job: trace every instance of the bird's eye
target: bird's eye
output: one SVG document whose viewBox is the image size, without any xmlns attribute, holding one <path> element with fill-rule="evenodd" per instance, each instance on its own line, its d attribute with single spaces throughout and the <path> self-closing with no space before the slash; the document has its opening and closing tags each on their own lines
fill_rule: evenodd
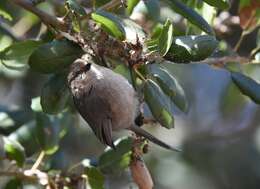
<svg viewBox="0 0 260 189">
<path fill-rule="evenodd" d="M 91 66 L 91 63 L 87 63 L 84 67 L 84 71 L 86 71 L 90 70 Z"/>
</svg>

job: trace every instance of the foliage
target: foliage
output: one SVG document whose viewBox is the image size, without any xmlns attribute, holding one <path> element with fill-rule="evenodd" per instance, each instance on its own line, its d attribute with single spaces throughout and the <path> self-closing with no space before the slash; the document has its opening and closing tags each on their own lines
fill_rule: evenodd
<svg viewBox="0 0 260 189">
<path fill-rule="evenodd" d="M 233 70 L 232 61 L 220 61 L 223 50 L 219 41 L 213 23 L 208 23 L 203 15 L 209 5 L 219 12 L 229 9 L 230 5 L 228 0 L 213 1 L 209 0 L 198 1 L 164 0 L 130 0 L 126 2 L 127 8 L 120 0 L 102 1 L 84 1 L 68 0 L 61 4 L 52 2 L 30 1 L 26 6 L 18 1 L 10 0 L 14 3 L 37 15 L 41 23 L 48 26 L 41 30 L 38 24 L 31 23 L 32 40 L 29 34 L 24 31 L 22 36 L 18 36 L 9 28 L 0 26 L 0 40 L 6 38 L 10 40 L 8 45 L 0 48 L 0 62 L 5 72 L 14 71 L 23 75 L 33 73 L 36 81 L 46 77 L 36 98 L 31 97 L 31 105 L 29 109 L 21 107 L 14 110 L 9 107 L 0 107 L 0 138 L 2 142 L 3 155 L 0 152 L 0 162 L 5 160 L 9 162 L 14 161 L 17 167 L 16 172 L 9 172 L 10 179 L 4 188 L 20 188 L 27 181 L 49 188 L 80 188 L 80 184 L 93 189 L 100 189 L 105 188 L 106 176 L 118 174 L 129 168 L 135 170 L 132 166 L 133 160 L 136 156 L 141 158 L 145 152 L 146 142 L 137 137 L 124 137 L 115 142 L 115 149 L 108 148 L 96 159 L 86 158 L 78 165 L 73 165 L 71 169 L 82 168 L 84 169 L 77 171 L 77 175 L 71 174 L 70 169 L 62 170 L 58 168 L 58 173 L 54 174 L 55 168 L 52 163 L 60 152 L 62 142 L 68 133 L 69 128 L 78 123 L 77 113 L 72 102 L 67 83 L 67 77 L 70 64 L 84 54 L 95 54 L 98 64 L 104 65 L 126 77 L 136 90 L 143 104 L 148 107 L 154 121 L 168 130 L 174 128 L 175 112 L 175 105 L 181 113 L 189 113 L 190 104 L 184 87 L 176 74 L 169 70 L 168 65 L 183 66 L 183 62 L 188 66 L 194 63 L 208 63 L 212 60 L 217 60 L 216 66 L 230 72 L 230 78 L 235 86 L 255 103 L 260 105 L 260 86 L 259 82 L 237 70 Z M 243 31 L 240 39 L 231 54 L 237 53 L 244 37 L 259 27 L 259 3 L 253 0 L 247 3 L 241 1 L 239 11 Z M 16 13 L 8 10 L 7 1 L 4 3 L 0 2 L 0 16 L 7 21 L 0 21 L 11 25 L 11 21 L 23 17 L 23 12 Z M 245 62 L 259 64 L 259 55 L 260 42 Z M 164 7 L 168 7 L 175 16 L 163 18 L 161 12 Z M 176 15 L 181 16 L 181 24 L 184 25 L 184 29 L 178 26 L 174 20 Z M 58 18 L 47 12 L 50 7 L 55 10 L 55 14 L 63 16 Z M 138 170 L 143 171 L 147 174 L 147 167 L 138 165 Z M 46 11 L 42 13 L 38 7 L 38 3 Z M 31 169 L 27 170 L 33 160 L 35 162 Z M 211 18 L 218 18 L 213 12 Z M 40 153 L 38 160 L 34 158 Z M 0 171 L 0 176 L 6 174 Z M 43 159 L 45 155 L 49 160 Z"/>
</svg>

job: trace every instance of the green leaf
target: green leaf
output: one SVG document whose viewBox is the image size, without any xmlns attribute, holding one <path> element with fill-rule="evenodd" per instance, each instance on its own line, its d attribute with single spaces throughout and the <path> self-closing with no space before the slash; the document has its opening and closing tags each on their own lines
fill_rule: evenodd
<svg viewBox="0 0 260 189">
<path fill-rule="evenodd" d="M 9 159 L 14 160 L 15 160 L 18 166 L 21 167 L 23 166 L 25 159 L 25 152 L 23 146 L 19 143 L 18 142 L 7 137 L 4 137 L 4 149 L 6 154 Z"/>
<path fill-rule="evenodd" d="M 60 137 L 59 138 L 60 130 L 60 126 L 57 117 L 51 116 L 49 116 L 45 114 L 40 112 L 36 112 L 35 114 L 36 118 L 36 125 L 35 136 L 42 149 L 43 150 L 44 150 L 46 154 L 50 155 L 54 153 L 58 150 Z"/>
<path fill-rule="evenodd" d="M 110 148 L 107 148 L 105 152 L 100 156 L 98 166 L 103 173 L 107 173 L 111 174 L 121 172 L 126 168 L 127 168 L 131 160 L 131 154 L 132 154 L 131 150 L 133 146 L 133 139 L 129 137 L 125 138 L 123 138 L 116 141 L 115 144 L 115 150 Z"/>
<path fill-rule="evenodd" d="M 163 126 L 169 129 L 174 127 L 174 118 L 170 110 L 169 103 L 167 98 L 164 94 L 162 90 L 157 83 L 150 79 L 149 79 L 145 81 L 144 86 L 144 97 L 145 101 L 149 107 L 150 111 L 151 109 L 152 114 L 157 121 Z"/>
<path fill-rule="evenodd" d="M 40 101 L 40 97 L 34 97 L 36 98 L 32 98 L 31 103 L 31 109 L 36 112 L 42 112 L 42 107 Z"/>
<path fill-rule="evenodd" d="M 20 109 L 14 110 L 10 110 L 4 107 L 0 107 L 0 133 L 6 135 L 10 134 L 12 132 L 18 128 L 25 123 L 32 119 L 32 114 L 29 110 L 23 109 L 25 110 L 18 110 Z"/>
<path fill-rule="evenodd" d="M 195 11 L 191 8 L 190 8 L 178 0 L 163 0 L 166 2 L 172 7 L 172 9 L 187 19 L 188 19 L 188 21 L 195 25 L 202 30 L 211 35 L 214 35 L 214 32 L 210 25 Z"/>
<path fill-rule="evenodd" d="M 0 53 L 0 60 L 2 61 L 3 65 L 10 69 L 19 69 L 27 67 L 28 58 L 36 48 L 38 48 L 44 42 L 40 41 L 28 40 L 26 41 L 14 43 L 6 48 L 2 51 Z"/>
<path fill-rule="evenodd" d="M 258 83 L 254 80 L 249 77 L 242 74 L 238 72 L 231 72 L 231 76 L 232 80 L 237 87 L 238 87 L 242 94 L 243 94 L 247 96 L 252 99 L 255 103 L 260 104 L 260 84 Z"/>
<path fill-rule="evenodd" d="M 123 40 L 125 37 L 125 32 L 123 26 L 122 26 L 120 18 L 113 14 L 102 10 L 99 10 L 91 14 L 91 18 L 98 23 L 102 25 L 100 26 L 107 32 L 116 38 L 120 40 Z"/>
<path fill-rule="evenodd" d="M 118 73 L 126 78 L 129 82 L 130 83 L 132 83 L 131 74 L 129 68 L 124 64 L 120 64 L 117 66 L 116 67 L 113 71 L 117 73 Z"/>
<path fill-rule="evenodd" d="M 22 181 L 20 179 L 14 178 L 10 180 L 6 183 L 6 184 L 4 188 L 5 189 L 22 189 L 23 185 L 22 187 Z"/>
<path fill-rule="evenodd" d="M 133 21 L 129 19 L 122 19 L 121 22 L 121 24 L 123 27 L 125 35 L 125 41 L 130 42 L 128 43 L 136 44 L 138 41 L 142 43 L 146 38 L 146 35 L 144 31 L 141 26 L 137 24 Z"/>
<path fill-rule="evenodd" d="M 14 20 L 13 19 L 12 17 L 7 11 L 0 8 L 0 17 L 2 17 L 7 20 L 10 21 Z"/>
<path fill-rule="evenodd" d="M 138 3 L 134 8 L 130 17 L 132 19 L 136 19 L 135 17 L 137 16 L 137 20 L 139 16 L 140 18 L 140 14 L 146 17 L 148 20 L 159 21 L 160 17 L 160 5 L 159 0 L 146 0 L 144 1 L 142 0 L 138 2 Z"/>
<path fill-rule="evenodd" d="M 66 75 L 64 74 L 57 74 L 53 76 L 52 76 L 43 87 L 41 93 L 41 97 L 40 101 L 43 112 L 50 114 L 55 114 L 59 113 L 63 110 L 64 110 L 66 106 L 69 99 L 69 93 L 68 88 L 66 82 Z"/>
<path fill-rule="evenodd" d="M 197 35 L 199 36 L 193 35 L 195 36 L 182 36 L 176 37 L 174 38 L 171 46 L 168 52 L 164 58 L 171 61 L 183 63 L 188 63 L 192 61 L 198 61 L 203 60 L 209 57 L 214 51 L 217 48 L 218 42 L 215 38 L 215 37 L 208 35 Z"/>
<path fill-rule="evenodd" d="M 39 151 L 40 147 L 36 140 L 34 136 L 34 132 L 36 128 L 36 126 L 35 121 L 31 121 L 27 123 L 26 123 L 20 127 L 16 131 L 12 132 L 9 136 L 10 139 L 17 141 L 23 146 L 27 155 L 30 156 L 36 152 Z"/>
<path fill-rule="evenodd" d="M 160 23 L 157 24 L 153 27 L 151 35 L 151 39 L 158 39 L 160 36 L 162 32 L 164 26 Z"/>
<path fill-rule="evenodd" d="M 84 167 L 84 171 L 87 176 L 87 179 L 89 187 L 87 188 L 94 189 L 104 189 L 104 183 L 105 179 L 103 175 L 99 169 L 93 166 L 91 166 L 89 160 L 83 160 L 82 163 Z"/>
<path fill-rule="evenodd" d="M 149 68 L 151 74 L 155 77 L 156 81 L 165 94 L 169 96 L 170 98 L 178 108 L 184 112 L 187 112 L 188 110 L 188 101 L 187 101 L 185 93 L 183 89 L 179 83 L 174 76 L 169 73 L 166 69 L 157 64 L 151 64 Z"/>
<path fill-rule="evenodd" d="M 37 72 L 44 73 L 49 73 L 60 72 L 69 65 L 76 59 L 80 57 L 84 53 L 83 51 L 78 45 L 67 40 L 55 40 L 51 42 L 43 45 L 36 49 L 32 54 L 29 59 L 29 64 L 31 68 L 32 69 Z"/>
<path fill-rule="evenodd" d="M 72 13 L 77 14 L 80 16 L 82 16 L 86 15 L 86 13 L 83 7 L 78 3 L 76 2 L 78 1 L 72 0 L 66 0 L 66 2 L 65 2 L 68 9 L 72 11 Z"/>
<path fill-rule="evenodd" d="M 167 19 L 163 27 L 160 35 L 158 39 L 158 49 L 161 56 L 165 56 L 169 50 L 171 46 L 173 39 L 173 27 L 171 21 L 168 19 Z"/>
<path fill-rule="evenodd" d="M 229 0 L 216 0 L 218 1 L 214 0 L 202 0 L 205 2 L 210 5 L 220 9 L 228 9 L 230 6 Z"/>
<path fill-rule="evenodd" d="M 128 0 L 127 2 L 127 6 L 126 11 L 128 15 L 132 15 L 131 14 L 134 8 L 138 3 L 140 0 Z"/>
</svg>

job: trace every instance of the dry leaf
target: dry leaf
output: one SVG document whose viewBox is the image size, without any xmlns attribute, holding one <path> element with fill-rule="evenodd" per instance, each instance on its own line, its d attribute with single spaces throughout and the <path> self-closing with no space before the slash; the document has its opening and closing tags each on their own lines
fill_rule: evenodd
<svg viewBox="0 0 260 189">
<path fill-rule="evenodd" d="M 259 9 L 260 9 L 260 1 L 258 0 L 251 0 L 251 3 L 247 6 L 242 7 L 239 11 L 240 22 L 240 26 L 245 30 L 250 29 L 248 28 L 254 27 L 257 22 L 256 14 L 256 10 Z"/>
<path fill-rule="evenodd" d="M 145 164 L 142 160 L 138 159 L 134 159 L 130 165 L 130 168 L 131 172 L 134 182 L 138 185 L 139 189 L 152 189 L 154 185 L 150 173 Z"/>
</svg>

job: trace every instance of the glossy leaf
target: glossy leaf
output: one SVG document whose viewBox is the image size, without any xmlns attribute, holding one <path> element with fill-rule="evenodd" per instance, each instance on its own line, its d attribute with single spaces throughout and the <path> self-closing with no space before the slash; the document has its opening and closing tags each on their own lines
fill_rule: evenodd
<svg viewBox="0 0 260 189">
<path fill-rule="evenodd" d="M 131 14 L 134 8 L 138 3 L 140 0 L 128 0 L 127 2 L 127 6 L 126 11 L 128 15 L 132 15 Z"/>
<path fill-rule="evenodd" d="M 205 2 L 210 5 L 220 9 L 228 9 L 230 7 L 229 0 L 202 0 Z"/>
<path fill-rule="evenodd" d="M 105 11 L 104 11 L 99 10 L 91 14 L 91 18 L 98 23 L 102 25 L 100 26 L 107 32 L 116 38 L 122 40 L 125 38 L 125 34 L 123 26 L 122 26 L 120 18 L 113 14 Z"/>
<path fill-rule="evenodd" d="M 61 71 L 69 65 L 76 59 L 80 57 L 83 53 L 83 50 L 76 44 L 66 40 L 56 40 L 49 43 L 43 45 L 36 49 L 32 54 L 29 59 L 29 64 L 31 68 L 32 69 L 37 72 L 44 73 L 50 73 L 59 72 Z"/>
<path fill-rule="evenodd" d="M 158 39 L 158 44 L 159 52 L 161 56 L 165 56 L 169 50 L 171 46 L 173 39 L 173 26 L 170 20 L 168 18 L 164 25 L 162 29 L 161 33 Z"/>
<path fill-rule="evenodd" d="M 131 20 L 126 18 L 121 18 L 117 16 L 107 12 L 98 10 L 96 13 L 92 13 L 92 17 L 96 22 L 100 23 L 104 30 L 116 38 L 120 40 L 124 40 L 131 43 L 136 44 L 137 42 L 138 41 L 143 42 L 146 36 L 141 26 L 140 26 Z"/>
<path fill-rule="evenodd" d="M 10 69 L 18 69 L 25 68 L 27 65 L 28 59 L 29 57 L 35 49 L 39 47 L 43 43 L 40 41 L 28 40 L 26 41 L 14 43 L 0 52 L 0 60 L 2 61 L 3 65 Z"/>
<path fill-rule="evenodd" d="M 141 26 L 137 24 L 133 21 L 129 19 L 122 19 L 121 22 L 122 25 L 124 30 L 125 36 L 125 41 L 130 42 L 128 43 L 136 44 L 138 41 L 142 43 L 145 40 L 146 36 L 145 32 L 144 31 Z"/>
<path fill-rule="evenodd" d="M 87 176 L 87 180 L 89 188 L 92 189 L 104 189 L 104 183 L 105 179 L 103 175 L 98 168 L 95 167 L 90 165 L 89 160 L 83 160 L 82 165 L 83 163 L 84 168 L 84 172 Z"/>
<path fill-rule="evenodd" d="M 215 37 L 207 35 L 201 35 L 195 36 L 184 36 L 176 37 L 174 38 L 171 46 L 168 52 L 164 58 L 171 61 L 175 62 L 186 63 L 193 61 L 198 61 L 203 60 L 209 57 L 214 51 L 217 48 L 218 42 L 215 38 Z"/>
<path fill-rule="evenodd" d="M 170 110 L 169 104 L 170 104 L 167 98 L 164 94 L 162 90 L 157 83 L 150 79 L 148 79 L 144 84 L 144 95 L 145 101 L 149 107 L 150 110 L 155 119 L 163 126 L 169 129 L 174 127 L 174 119 L 172 114 Z"/>
<path fill-rule="evenodd" d="M 25 152 L 23 146 L 16 141 L 11 139 L 7 137 L 4 137 L 4 149 L 6 154 L 9 159 L 14 160 L 15 160 L 18 166 L 21 167 L 23 166 L 25 159 Z"/>
<path fill-rule="evenodd" d="M 163 0 L 166 2 L 170 5 L 171 8 L 184 17 L 190 22 L 195 25 L 202 30 L 211 35 L 215 34 L 214 33 L 214 32 L 210 25 L 195 11 L 191 8 L 190 8 L 181 2 L 182 1 L 176 0 Z"/>
<path fill-rule="evenodd" d="M 53 76 L 52 76 L 43 87 L 41 93 L 41 101 L 40 101 L 43 112 L 50 114 L 56 114 L 60 112 L 65 109 L 66 106 L 69 99 L 69 93 L 68 88 L 66 82 L 66 75 L 64 74 L 57 74 Z"/>
<path fill-rule="evenodd" d="M 254 80 L 249 77 L 242 74 L 238 72 L 231 72 L 231 76 L 232 80 L 234 83 L 239 89 L 242 93 L 243 94 L 247 96 L 252 99 L 255 103 L 260 104 L 260 84 Z"/>
<path fill-rule="evenodd" d="M 77 1 L 73 0 L 66 0 L 66 5 L 69 10 L 71 10 L 74 14 L 78 14 L 78 15 L 82 16 L 86 15 L 86 13 L 84 9 Z"/>
<path fill-rule="evenodd" d="M 14 20 L 13 19 L 12 17 L 7 11 L 0 8 L 0 17 L 2 17 L 7 20 L 10 21 Z"/>
<path fill-rule="evenodd" d="M 133 139 L 129 137 L 121 139 L 120 139 L 115 142 L 115 146 L 116 150 L 109 148 L 106 149 L 104 153 L 100 156 L 98 166 L 103 173 L 116 173 L 120 172 L 126 168 L 127 168 L 130 162 L 131 158 L 131 154 L 132 154 L 131 150 L 133 145 Z"/>
<path fill-rule="evenodd" d="M 149 67 L 150 72 L 156 80 L 160 87 L 166 95 L 168 95 L 170 98 L 178 108 L 184 112 L 187 112 L 188 110 L 188 101 L 187 101 L 185 93 L 183 89 L 179 83 L 174 76 L 169 73 L 166 69 L 157 64 L 153 64 Z"/>
</svg>

